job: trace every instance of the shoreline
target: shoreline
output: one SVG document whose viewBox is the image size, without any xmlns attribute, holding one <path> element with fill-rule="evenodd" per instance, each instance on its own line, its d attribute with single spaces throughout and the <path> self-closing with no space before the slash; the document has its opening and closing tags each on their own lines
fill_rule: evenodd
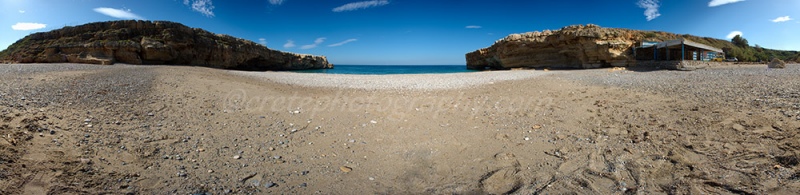
<svg viewBox="0 0 800 195">
<path fill-rule="evenodd" d="M 380 90 L 436 90 L 459 89 L 495 83 L 505 81 L 522 80 L 549 75 L 559 71 L 512 70 L 514 71 L 491 71 L 456 73 L 430 74 L 398 74 L 376 75 L 340 74 L 308 73 L 282 72 L 258 72 L 236 71 L 227 70 L 229 74 L 241 76 L 283 84 L 294 85 L 298 85 L 306 87 L 315 87 L 349 89 Z"/>
</svg>

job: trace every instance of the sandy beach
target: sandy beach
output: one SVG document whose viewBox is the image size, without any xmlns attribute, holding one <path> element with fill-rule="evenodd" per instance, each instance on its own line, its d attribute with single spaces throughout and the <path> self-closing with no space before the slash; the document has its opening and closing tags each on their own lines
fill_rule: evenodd
<svg viewBox="0 0 800 195">
<path fill-rule="evenodd" d="M 332 75 L 283 72 L 248 72 L 184 66 L 45 64 L 2 64 L 0 72 L 0 194 L 566 194 L 800 194 L 800 65 L 793 64 L 784 69 L 767 69 L 765 65 L 732 66 L 686 71 L 594 69 L 590 70 L 529 70 L 417 75 Z"/>
</svg>

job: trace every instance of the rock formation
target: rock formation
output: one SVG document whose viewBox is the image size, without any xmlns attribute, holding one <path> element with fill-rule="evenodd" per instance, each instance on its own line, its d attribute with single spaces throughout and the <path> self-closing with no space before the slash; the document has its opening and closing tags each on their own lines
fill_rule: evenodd
<svg viewBox="0 0 800 195">
<path fill-rule="evenodd" d="M 786 63 L 783 61 L 777 58 L 773 58 L 773 60 L 768 64 L 768 68 L 779 68 L 781 69 L 786 67 Z"/>
<path fill-rule="evenodd" d="M 0 53 L 0 59 L 21 63 L 75 63 L 112 64 L 116 63 L 141 64 L 191 65 L 230 69 L 251 70 L 287 70 L 333 68 L 325 57 L 290 53 L 272 50 L 262 45 L 246 40 L 233 37 L 228 35 L 216 34 L 197 28 L 191 28 L 179 23 L 163 21 L 138 21 L 129 20 L 123 21 L 96 22 L 73 27 L 68 27 L 48 32 L 35 33 L 25 37 L 10 46 L 7 50 Z"/>
<path fill-rule="evenodd" d="M 637 31 L 625 29 L 604 28 L 590 24 L 569 26 L 555 31 L 546 30 L 542 32 L 532 32 L 520 34 L 513 34 L 495 42 L 492 46 L 466 54 L 467 68 L 479 70 L 490 69 L 531 68 L 594 68 L 608 66 L 628 66 L 636 63 L 631 48 L 637 42 L 642 34 Z"/>
</svg>

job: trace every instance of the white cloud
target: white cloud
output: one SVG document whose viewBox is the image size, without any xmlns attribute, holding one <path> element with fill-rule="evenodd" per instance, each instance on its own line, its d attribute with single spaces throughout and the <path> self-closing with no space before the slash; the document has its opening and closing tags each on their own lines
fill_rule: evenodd
<svg viewBox="0 0 800 195">
<path fill-rule="evenodd" d="M 23 14 L 27 11 L 24 10 L 18 10 L 19 13 Z"/>
<path fill-rule="evenodd" d="M 470 26 L 466 26 L 465 28 L 470 29 L 478 29 L 482 28 L 482 26 L 472 25 L 468 25 Z"/>
<path fill-rule="evenodd" d="M 265 38 L 259 38 L 258 40 L 260 44 L 266 46 L 267 44 L 267 42 Z"/>
<path fill-rule="evenodd" d="M 736 35 L 743 36 L 743 33 L 740 31 L 733 31 L 729 33 L 726 37 L 727 39 L 731 39 L 735 37 Z"/>
<path fill-rule="evenodd" d="M 269 0 L 269 3 L 273 5 L 280 5 L 286 0 Z"/>
<path fill-rule="evenodd" d="M 11 26 L 12 29 L 15 30 L 32 30 L 41 29 L 46 27 L 46 24 L 36 23 L 16 23 L 16 24 Z"/>
<path fill-rule="evenodd" d="M 336 47 L 341 46 L 348 43 L 357 41 L 359 39 L 354 39 L 354 38 L 352 39 L 348 39 L 344 41 L 337 43 L 329 45 L 327 46 L 330 47 Z"/>
<path fill-rule="evenodd" d="M 286 42 L 283 46 L 285 48 L 292 48 L 296 46 L 293 40 L 287 40 L 287 44 Z"/>
<path fill-rule="evenodd" d="M 775 19 L 771 20 L 771 21 L 776 23 L 780 22 L 784 22 L 792 20 L 790 17 L 791 16 L 782 16 L 784 17 L 779 17 Z"/>
<path fill-rule="evenodd" d="M 711 0 L 708 5 L 710 7 L 714 7 L 723 5 L 733 3 L 744 1 L 745 0 Z"/>
<path fill-rule="evenodd" d="M 301 46 L 300 49 L 310 49 L 315 48 L 320 44 L 324 42 L 326 38 L 324 38 L 326 37 L 316 38 L 313 44 L 305 45 Z"/>
<path fill-rule="evenodd" d="M 333 12 L 354 11 L 354 10 L 370 8 L 371 7 L 383 6 L 389 4 L 389 0 L 373 0 L 369 1 L 365 1 L 349 3 L 332 9 Z"/>
<path fill-rule="evenodd" d="M 650 21 L 660 16 L 659 10 L 658 10 L 660 6 L 660 0 L 638 0 L 640 1 L 636 4 L 641 8 L 645 9 L 644 15 L 646 16 L 647 21 Z"/>
<path fill-rule="evenodd" d="M 200 13 L 208 17 L 214 17 L 213 9 L 215 8 L 211 0 L 185 0 L 183 1 L 184 5 L 191 6 L 192 10 Z"/>
<path fill-rule="evenodd" d="M 93 9 L 94 11 L 108 16 L 120 19 L 129 19 L 144 20 L 144 18 L 133 13 L 128 9 L 129 10 L 116 9 L 112 8 L 101 7 Z"/>
</svg>

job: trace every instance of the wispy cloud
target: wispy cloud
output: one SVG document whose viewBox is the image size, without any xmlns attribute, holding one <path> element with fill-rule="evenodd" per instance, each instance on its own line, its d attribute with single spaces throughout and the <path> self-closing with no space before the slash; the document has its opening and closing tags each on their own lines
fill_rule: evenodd
<svg viewBox="0 0 800 195">
<path fill-rule="evenodd" d="M 315 48 L 320 44 L 324 42 L 326 38 L 325 37 L 321 37 L 316 39 L 313 44 L 305 45 L 301 46 L 300 49 L 310 49 Z"/>
<path fill-rule="evenodd" d="M 352 38 L 354 39 L 348 39 L 344 41 L 337 43 L 328 45 L 328 47 L 336 47 L 344 45 L 348 43 L 357 41 L 359 39 L 356 39 Z"/>
<path fill-rule="evenodd" d="M 108 16 L 120 19 L 129 19 L 144 20 L 144 18 L 133 13 L 132 13 L 130 9 L 124 10 L 120 9 L 108 8 L 104 7 L 101 7 L 93 9 L 94 11 Z"/>
<path fill-rule="evenodd" d="M 287 40 L 287 44 L 286 42 L 283 46 L 285 48 L 292 48 L 296 46 L 293 40 Z"/>
<path fill-rule="evenodd" d="M 266 46 L 267 44 L 267 42 L 265 38 L 259 38 L 258 40 L 260 44 Z"/>
<path fill-rule="evenodd" d="M 373 0 L 369 1 L 365 1 L 349 3 L 332 9 L 333 12 L 354 11 L 354 10 L 370 8 L 371 7 L 383 6 L 389 4 L 389 0 Z"/>
<path fill-rule="evenodd" d="M 18 10 L 19 13 L 23 14 L 27 11 L 24 10 Z"/>
<path fill-rule="evenodd" d="M 41 29 L 46 27 L 46 24 L 36 23 L 16 23 L 16 24 L 11 26 L 12 29 L 15 30 L 32 30 Z"/>
<path fill-rule="evenodd" d="M 468 25 L 470 26 L 466 26 L 465 28 L 470 29 L 478 29 L 482 28 L 482 26 L 474 25 Z"/>
<path fill-rule="evenodd" d="M 269 3 L 273 5 L 280 5 L 286 0 L 269 0 Z"/>
<path fill-rule="evenodd" d="M 771 20 L 771 21 L 776 23 L 780 22 L 784 22 L 792 20 L 790 17 L 791 16 L 782 16 L 784 17 L 779 17 L 775 19 Z"/>
<path fill-rule="evenodd" d="M 708 5 L 710 7 L 714 7 L 723 5 L 733 3 L 744 1 L 745 0 L 711 0 Z"/>
<path fill-rule="evenodd" d="M 184 0 L 183 2 L 185 6 L 186 5 L 191 7 L 193 11 L 199 12 L 207 17 L 214 17 L 215 15 L 213 11 L 214 7 L 212 1 L 210 0 Z"/>
<path fill-rule="evenodd" d="M 731 39 L 735 37 L 736 35 L 743 36 L 743 33 L 740 31 L 733 31 L 729 33 L 726 37 L 727 39 Z"/>
<path fill-rule="evenodd" d="M 659 10 L 660 4 L 659 0 L 638 0 L 640 1 L 636 4 L 641 8 L 645 8 L 644 14 L 646 17 L 647 21 L 650 21 L 660 16 Z"/>
</svg>

